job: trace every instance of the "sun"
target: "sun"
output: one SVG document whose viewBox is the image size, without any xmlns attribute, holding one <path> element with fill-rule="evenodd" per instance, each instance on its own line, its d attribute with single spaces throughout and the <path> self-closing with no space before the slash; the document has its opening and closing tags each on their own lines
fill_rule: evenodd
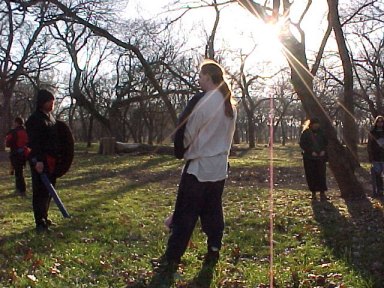
<svg viewBox="0 0 384 288">
<path fill-rule="evenodd" d="M 233 10 L 231 11 L 232 19 L 225 15 L 222 19 L 230 19 L 227 21 L 222 21 L 221 24 L 223 28 L 222 34 L 225 42 L 230 49 L 240 51 L 244 54 L 251 54 L 249 58 L 252 58 L 252 62 L 267 62 L 271 63 L 275 66 L 281 66 L 287 64 L 283 52 L 282 45 L 279 39 L 279 35 L 282 23 L 278 22 L 274 24 L 267 24 L 250 14 L 249 15 L 242 10 L 237 11 Z"/>
<path fill-rule="evenodd" d="M 275 63 L 275 64 L 280 63 L 285 60 L 283 53 L 283 46 L 279 39 L 279 34 L 281 31 L 281 27 L 280 23 L 272 24 L 263 23 L 259 23 L 258 35 L 257 39 L 258 41 L 258 45 L 256 48 L 256 52 L 258 52 L 261 59 Z"/>
</svg>

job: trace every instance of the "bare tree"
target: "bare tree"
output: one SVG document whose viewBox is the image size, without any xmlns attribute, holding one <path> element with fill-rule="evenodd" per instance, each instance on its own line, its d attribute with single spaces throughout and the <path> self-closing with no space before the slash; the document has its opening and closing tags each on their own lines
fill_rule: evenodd
<svg viewBox="0 0 384 288">
<path fill-rule="evenodd" d="M 357 129 L 355 120 L 353 82 L 353 78 L 352 63 L 344 34 L 339 13 L 339 0 L 327 0 L 329 11 L 329 22 L 334 32 L 343 68 L 344 76 L 343 86 L 344 90 L 344 95 L 342 103 L 344 117 L 343 122 L 344 126 L 343 133 L 343 138 L 348 148 L 353 154 L 356 159 L 358 159 L 357 148 Z"/>
<path fill-rule="evenodd" d="M 250 52 L 244 55 L 241 51 L 239 56 L 240 62 L 240 67 L 238 72 L 234 73 L 228 72 L 231 76 L 232 79 L 240 91 L 241 97 L 241 103 L 244 110 L 246 116 L 247 130 L 247 140 L 249 143 L 249 148 L 256 148 L 256 124 L 255 118 L 257 110 L 263 102 L 269 100 L 269 98 L 263 95 L 262 83 L 263 79 L 270 78 L 270 76 L 264 76 L 251 74 L 246 71 L 246 67 L 247 61 L 253 52 L 254 49 Z"/>
<path fill-rule="evenodd" d="M 356 57 L 353 59 L 356 77 L 360 88 L 359 93 L 360 98 L 366 103 L 371 114 L 375 117 L 384 113 L 383 101 L 384 99 L 384 65 L 383 61 L 384 49 L 384 40 L 380 39 L 375 43 L 373 39 L 364 34 L 360 36 L 363 50 L 361 55 Z"/>
<path fill-rule="evenodd" d="M 364 192 L 362 187 L 355 175 L 355 171 L 359 164 L 353 153 L 342 145 L 338 138 L 329 116 L 317 100 L 313 87 L 313 77 L 317 71 L 309 68 L 306 52 L 305 39 L 305 34 L 301 27 L 301 23 L 311 4 L 309 0 L 307 6 L 299 19 L 298 23 L 289 23 L 288 19 L 291 3 L 288 1 L 280 1 L 285 18 L 286 24 L 281 35 L 281 41 L 286 50 L 285 55 L 289 63 L 291 70 L 291 79 L 294 89 L 302 103 L 304 109 L 308 115 L 315 116 L 319 118 L 326 132 L 329 143 L 330 166 L 334 174 L 340 189 L 342 197 L 361 196 Z M 268 22 L 272 19 L 277 22 L 276 15 L 272 15 L 270 11 L 273 10 L 264 5 L 258 3 L 254 1 L 244 0 L 239 0 L 238 3 L 263 21 Z M 300 37 L 298 40 L 292 30 L 294 26 Z"/>
<path fill-rule="evenodd" d="M 0 126 L 0 137 L 4 138 L 5 134 L 10 127 L 12 115 L 11 100 L 14 95 L 14 90 L 18 81 L 22 75 L 28 76 L 35 71 L 29 70 L 30 66 L 28 64 L 32 59 L 37 57 L 41 53 L 35 44 L 44 28 L 52 22 L 46 19 L 47 6 L 44 2 L 35 6 L 34 9 L 28 10 L 21 5 L 13 3 L 13 1 L 6 0 L 1 2 L 0 7 L 0 29 L 2 32 L 0 38 L 0 91 L 1 95 L 0 113 L 1 117 Z M 3 141 L 0 141 L 0 152 L 5 149 Z M 32 26 L 30 22 L 31 18 L 37 19 Z"/>
<path fill-rule="evenodd" d="M 212 28 L 211 34 L 209 35 L 205 51 L 205 58 L 215 60 L 215 52 L 214 43 L 216 34 L 220 19 L 220 8 L 219 8 L 216 0 L 213 0 L 212 3 L 213 7 L 215 10 L 215 19 L 214 24 Z"/>
<path fill-rule="evenodd" d="M 350 30 L 350 45 L 354 48 L 353 59 L 353 67 L 358 88 L 356 92 L 359 102 L 359 109 L 370 114 L 366 117 L 376 116 L 384 113 L 384 65 L 383 61 L 384 49 L 384 41 L 382 32 L 384 28 L 384 21 L 382 20 L 384 16 L 384 9 L 382 4 L 377 3 L 377 5 L 372 5 L 363 10 L 351 11 L 348 13 L 357 15 L 358 20 L 352 22 Z"/>
<path fill-rule="evenodd" d="M 285 72 L 287 71 L 282 71 L 276 78 L 274 85 L 271 85 L 272 92 L 271 92 L 275 103 L 274 122 L 274 142 L 280 140 L 282 145 L 285 145 L 287 140 L 286 118 L 290 118 L 287 116 L 294 114 L 293 111 L 290 111 L 291 104 L 298 101 L 297 97 L 292 88 Z M 276 139 L 276 132 L 280 132 L 281 136 L 280 139 Z"/>
</svg>

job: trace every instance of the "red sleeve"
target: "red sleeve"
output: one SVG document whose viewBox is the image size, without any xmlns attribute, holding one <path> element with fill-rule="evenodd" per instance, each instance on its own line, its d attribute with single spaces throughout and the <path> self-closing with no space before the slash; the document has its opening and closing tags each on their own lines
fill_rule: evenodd
<svg viewBox="0 0 384 288">
<path fill-rule="evenodd" d="M 10 133 L 6 135 L 6 138 L 5 143 L 6 147 L 11 147 L 13 138 L 11 133 Z"/>
<path fill-rule="evenodd" d="M 17 137 L 17 147 L 23 147 L 27 145 L 28 141 L 28 137 L 26 131 L 24 129 L 20 129 L 18 132 Z"/>
</svg>

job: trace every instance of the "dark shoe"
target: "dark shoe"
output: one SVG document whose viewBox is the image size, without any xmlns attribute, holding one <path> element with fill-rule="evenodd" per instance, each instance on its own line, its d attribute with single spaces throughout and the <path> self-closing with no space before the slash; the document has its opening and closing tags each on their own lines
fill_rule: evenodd
<svg viewBox="0 0 384 288">
<path fill-rule="evenodd" d="M 37 224 L 36 227 L 36 232 L 40 234 L 41 233 L 49 233 L 50 231 L 48 227 L 45 223 L 39 223 L 41 224 Z"/>
<path fill-rule="evenodd" d="M 155 272 L 150 282 L 147 287 L 152 288 L 168 288 L 173 287 L 173 285 L 175 280 L 174 273 L 175 275 L 177 268 L 175 271 L 167 270 L 162 271 L 158 272 Z"/>
<path fill-rule="evenodd" d="M 47 227 L 54 226 L 56 225 L 51 221 L 51 220 L 47 218 L 46 220 L 45 218 L 45 223 Z"/>
<path fill-rule="evenodd" d="M 168 260 L 165 255 L 164 255 L 159 258 L 151 259 L 151 263 L 155 270 L 159 270 L 160 271 L 169 268 L 176 267 L 175 272 L 177 269 L 178 265 L 180 261 L 172 260 Z"/>
<path fill-rule="evenodd" d="M 192 287 L 207 288 L 211 287 L 211 285 L 213 277 L 215 271 L 215 267 L 217 263 L 217 260 L 216 262 L 206 263 L 204 262 L 198 274 L 192 281 Z"/>
<path fill-rule="evenodd" d="M 316 192 L 314 191 L 312 191 L 311 200 L 316 200 Z"/>
<path fill-rule="evenodd" d="M 15 195 L 24 197 L 25 195 L 26 197 L 26 192 L 25 191 L 21 191 L 17 189 L 16 189 L 14 193 Z"/>
<path fill-rule="evenodd" d="M 174 281 L 174 275 L 176 272 L 178 268 L 178 262 L 170 260 L 167 260 L 165 256 L 163 256 L 157 259 L 152 259 L 151 262 L 154 267 L 154 275 L 151 281 L 148 286 L 149 287 L 158 288 L 167 287 L 167 288 L 171 287 Z"/>
<path fill-rule="evenodd" d="M 323 201 L 329 200 L 329 199 L 325 194 L 325 192 L 320 192 L 320 200 Z"/>
<path fill-rule="evenodd" d="M 205 254 L 204 261 L 204 265 L 214 265 L 218 262 L 220 254 L 219 255 L 219 251 L 214 251 L 210 249 L 207 250 L 209 251 Z"/>
</svg>

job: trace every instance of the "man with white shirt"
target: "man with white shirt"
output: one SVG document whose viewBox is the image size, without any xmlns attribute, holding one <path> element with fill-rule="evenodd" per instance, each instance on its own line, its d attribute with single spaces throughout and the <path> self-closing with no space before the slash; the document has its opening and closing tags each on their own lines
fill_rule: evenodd
<svg viewBox="0 0 384 288">
<path fill-rule="evenodd" d="M 202 228 L 207 237 L 207 253 L 205 257 L 205 262 L 214 262 L 214 265 L 218 261 L 224 227 L 224 222 L 222 204 L 222 195 L 228 167 L 228 157 L 234 133 L 237 113 L 232 100 L 232 93 L 224 79 L 223 69 L 217 63 L 210 61 L 202 64 L 199 76 L 199 85 L 205 93 L 193 109 L 187 122 L 184 133 L 184 145 L 186 149 L 184 156 L 186 163 L 182 174 L 172 221 L 172 231 L 169 238 L 166 251 L 163 260 L 169 272 L 174 272 L 181 258 L 185 251 L 199 216 Z"/>
</svg>

